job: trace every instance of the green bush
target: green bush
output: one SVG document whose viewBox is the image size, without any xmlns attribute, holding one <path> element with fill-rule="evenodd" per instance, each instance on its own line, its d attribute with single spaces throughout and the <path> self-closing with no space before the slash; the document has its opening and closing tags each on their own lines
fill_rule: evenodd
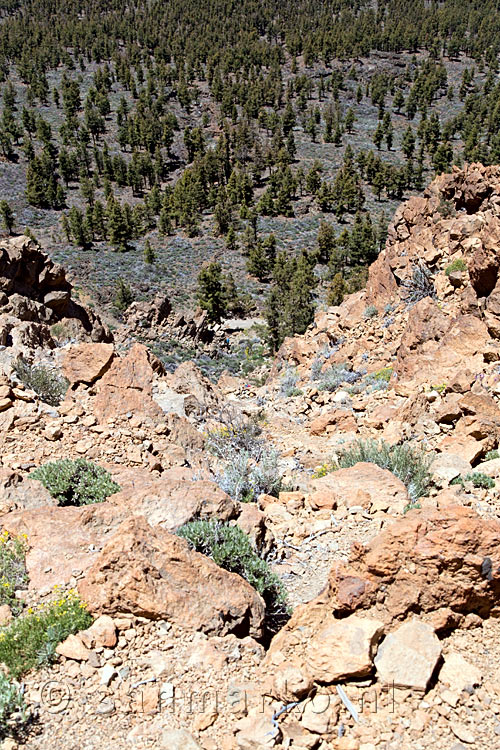
<svg viewBox="0 0 500 750">
<path fill-rule="evenodd" d="M 226 407 L 219 412 L 215 418 L 220 426 L 211 430 L 206 433 L 206 449 L 221 459 L 225 459 L 228 452 L 232 449 L 236 451 L 246 451 L 251 457 L 258 457 L 264 446 L 264 441 L 261 436 L 262 429 L 255 419 L 247 419 L 241 413 Z"/>
<path fill-rule="evenodd" d="M 495 450 L 488 451 L 485 456 L 484 459 L 486 461 L 493 460 L 499 458 L 500 458 L 500 454 L 498 450 L 494 449 Z"/>
<path fill-rule="evenodd" d="M 4 530 L 0 537 L 0 605 L 8 604 L 16 615 L 22 608 L 22 603 L 16 598 L 15 593 L 17 589 L 22 589 L 27 583 L 28 579 L 25 565 L 26 543 L 24 537 L 18 537 L 10 535 L 8 531 Z"/>
<path fill-rule="evenodd" d="M 373 305 L 369 305 L 365 308 L 364 313 L 364 318 L 368 320 L 373 318 L 377 316 L 378 314 L 378 309 Z"/>
<path fill-rule="evenodd" d="M 379 442 L 373 439 L 363 440 L 359 439 L 339 451 L 339 456 L 336 468 L 346 468 L 351 467 L 360 462 L 370 462 L 390 471 L 406 485 L 411 503 L 414 504 L 421 497 L 427 494 L 431 481 L 431 475 L 429 468 L 432 461 L 432 456 L 425 453 L 422 449 L 407 442 L 392 447 L 384 441 Z"/>
<path fill-rule="evenodd" d="M 186 524 L 177 531 L 178 535 L 187 540 L 193 549 L 213 559 L 216 564 L 228 571 L 236 573 L 249 582 L 263 598 L 266 605 L 266 622 L 268 630 L 274 632 L 282 626 L 289 615 L 286 590 L 278 576 L 271 571 L 266 561 L 261 558 L 253 547 L 249 537 L 237 526 L 231 526 L 215 520 L 209 521 L 194 521 Z"/>
<path fill-rule="evenodd" d="M 105 501 L 107 497 L 120 490 L 120 486 L 113 481 L 108 471 L 101 467 L 84 459 L 64 459 L 48 463 L 39 467 L 30 473 L 30 477 L 40 481 L 61 506 L 74 505 L 81 506 Z"/>
<path fill-rule="evenodd" d="M 453 479 L 451 483 L 453 485 L 461 484 L 463 486 L 467 482 L 472 482 L 474 488 L 479 489 L 492 489 L 495 485 L 494 479 L 481 472 L 468 472 L 466 475 Z"/>
<path fill-rule="evenodd" d="M 263 446 L 257 455 L 252 455 L 246 451 L 239 451 L 231 448 L 225 453 L 224 457 L 226 464 L 222 473 L 216 476 L 216 481 L 222 490 L 235 500 L 241 502 L 249 502 L 254 501 L 262 494 L 277 496 L 282 488 L 282 479 L 278 466 L 278 454 L 275 449 Z"/>
<path fill-rule="evenodd" d="M 29 720 L 29 710 L 24 700 L 23 693 L 21 686 L 10 679 L 0 671 L 0 739 L 17 730 Z"/>
<path fill-rule="evenodd" d="M 465 262 L 462 258 L 457 258 L 449 264 L 445 270 L 445 273 L 448 277 L 452 273 L 456 271 L 462 272 L 467 270 L 467 266 Z"/>
<path fill-rule="evenodd" d="M 6 666 L 10 675 L 16 679 L 32 669 L 49 662 L 53 659 L 57 645 L 71 634 L 87 628 L 92 624 L 92 618 L 85 606 L 73 590 L 58 599 L 35 610 L 29 610 L 0 630 L 0 662 Z"/>
<path fill-rule="evenodd" d="M 59 405 L 64 398 L 68 388 L 69 384 L 67 379 L 46 367 L 29 364 L 22 359 L 18 359 L 14 366 L 14 371 L 21 382 L 36 393 L 42 401 L 50 405 L 55 406 Z"/>
</svg>

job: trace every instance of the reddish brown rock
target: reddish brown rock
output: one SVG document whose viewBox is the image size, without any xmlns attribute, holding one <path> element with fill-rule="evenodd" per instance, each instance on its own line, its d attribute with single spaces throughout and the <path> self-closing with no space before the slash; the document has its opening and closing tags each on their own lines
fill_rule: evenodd
<svg viewBox="0 0 500 750">
<path fill-rule="evenodd" d="M 156 373 L 162 371 L 161 363 L 142 345 L 135 343 L 125 357 L 115 359 L 110 368 L 97 384 L 98 393 L 93 406 L 95 415 L 100 421 L 126 414 L 130 412 L 137 416 L 148 417 L 157 417 L 161 415 L 162 411 L 152 398 L 152 384 Z"/>
<path fill-rule="evenodd" d="M 309 499 L 312 507 L 316 509 L 323 508 L 333 508 L 343 504 L 349 507 L 357 505 L 368 508 L 375 503 L 378 509 L 385 510 L 389 509 L 402 511 L 408 503 L 408 495 L 405 485 L 389 471 L 369 462 L 360 462 L 355 466 L 331 472 L 325 476 L 312 481 L 313 488 L 321 493 L 314 492 Z"/>
<path fill-rule="evenodd" d="M 340 564 L 332 566 L 326 595 L 336 613 L 346 613 L 370 607 L 376 598 L 382 604 L 387 620 L 404 617 L 408 612 L 430 612 L 445 607 L 462 614 L 473 611 L 485 617 L 496 608 L 500 589 L 500 523 L 489 519 L 482 519 L 470 509 L 460 506 L 449 506 L 438 510 L 414 510 L 392 524 L 366 547 L 354 545 L 351 552 L 352 563 L 348 568 Z"/>
<path fill-rule="evenodd" d="M 208 558 L 189 549 L 186 541 L 157 527 L 153 529 L 143 518 L 133 518 L 124 522 L 105 546 L 98 558 L 79 585 L 80 593 L 92 612 L 110 614 L 128 612 L 141 616 L 171 620 L 192 628 L 219 635 L 235 632 L 249 634 L 258 638 L 261 634 L 264 611 L 264 601 L 249 584 L 237 575 L 223 570 Z"/>
<path fill-rule="evenodd" d="M 312 421 L 309 427 L 309 431 L 311 435 L 315 436 L 334 431 L 342 431 L 357 432 L 357 426 L 356 420 L 351 412 L 343 409 L 335 409 L 318 417 Z"/>
<path fill-rule="evenodd" d="M 154 480 L 150 474 L 138 472 L 137 482 L 128 484 L 124 489 L 110 497 L 109 502 L 136 515 L 143 515 L 152 526 L 160 525 L 170 531 L 174 531 L 184 524 L 197 518 L 203 519 L 213 517 L 226 521 L 235 516 L 238 510 L 238 505 L 212 481 L 179 481 L 160 478 Z"/>
<path fill-rule="evenodd" d="M 63 374 L 71 384 L 80 383 L 80 382 L 90 384 L 94 382 L 104 374 L 108 368 L 114 356 L 114 348 L 112 344 L 100 344 L 82 343 L 70 348 L 65 355 L 62 366 Z"/>
</svg>

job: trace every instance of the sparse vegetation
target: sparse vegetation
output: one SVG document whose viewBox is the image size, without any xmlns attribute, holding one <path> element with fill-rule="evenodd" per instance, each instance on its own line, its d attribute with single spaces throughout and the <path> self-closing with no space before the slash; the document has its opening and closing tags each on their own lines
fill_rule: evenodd
<svg viewBox="0 0 500 750">
<path fill-rule="evenodd" d="M 267 562 L 261 558 L 253 547 L 249 537 L 237 526 L 231 526 L 215 520 L 209 521 L 194 521 L 185 525 L 176 533 L 187 540 L 193 549 L 212 558 L 217 565 L 244 578 L 253 586 L 264 599 L 266 606 L 266 619 L 269 630 L 275 631 L 282 627 L 289 615 L 286 590 L 277 575 L 272 572 Z"/>
<path fill-rule="evenodd" d="M 405 302 L 409 305 L 413 305 L 427 297 L 436 298 L 436 293 L 430 269 L 425 264 L 421 263 L 413 267 L 412 277 L 402 282 L 402 296 Z"/>
<path fill-rule="evenodd" d="M 457 258 L 445 268 L 445 273 L 448 277 L 452 272 L 463 272 L 467 270 L 467 266 L 465 262 L 462 258 Z"/>
<path fill-rule="evenodd" d="M 282 485 L 282 479 L 278 467 L 278 454 L 275 449 L 263 446 L 257 455 L 252 456 L 246 451 L 239 451 L 229 448 L 224 456 L 225 462 L 225 467 L 222 473 L 216 476 L 216 480 L 220 487 L 235 500 L 242 502 L 248 502 L 255 501 L 262 494 L 278 495 Z"/>
<path fill-rule="evenodd" d="M 82 458 L 74 460 L 67 459 L 46 463 L 31 472 L 30 477 L 37 479 L 44 485 L 60 505 L 84 505 L 102 502 L 110 495 L 120 490 L 120 486 L 113 481 L 108 471 L 101 467 Z"/>
<path fill-rule="evenodd" d="M 70 591 L 57 599 L 34 610 L 28 610 L 5 627 L 0 630 L 0 662 L 6 666 L 9 676 L 17 679 L 30 670 L 50 662 L 54 656 L 57 645 L 69 635 L 91 626 L 92 618 L 85 605 L 74 591 Z"/>
<path fill-rule="evenodd" d="M 340 449 L 336 468 L 345 468 L 353 466 L 360 462 L 370 462 L 390 471 L 406 485 L 411 503 L 413 504 L 421 497 L 426 495 L 429 489 L 431 481 L 431 474 L 429 468 L 432 461 L 432 454 L 427 454 L 419 447 L 409 442 L 405 442 L 401 444 L 392 446 L 384 441 L 377 441 L 372 439 L 364 440 L 360 439 Z"/>
<path fill-rule="evenodd" d="M 284 374 L 281 378 L 280 389 L 280 394 L 282 397 L 289 398 L 301 394 L 301 390 L 296 387 L 298 380 L 298 374 L 295 368 L 287 368 Z"/>
<path fill-rule="evenodd" d="M 494 449 L 495 450 L 488 451 L 485 455 L 484 460 L 487 461 L 496 459 L 500 458 L 500 454 L 498 450 Z"/>
<path fill-rule="evenodd" d="M 25 564 L 26 548 L 26 538 L 24 537 L 11 535 L 7 530 L 4 530 L 0 536 L 0 605 L 8 604 L 14 614 L 18 614 L 22 608 L 22 602 L 16 598 L 15 592 L 25 587 L 28 580 Z"/>
<path fill-rule="evenodd" d="M 375 305 L 369 305 L 365 308 L 364 313 L 364 317 L 366 320 L 373 319 L 373 318 L 378 316 L 378 310 Z"/>
<path fill-rule="evenodd" d="M 239 452 L 243 451 L 253 458 L 259 458 L 265 445 L 261 435 L 262 429 L 255 419 L 247 419 L 241 412 L 226 406 L 214 417 L 220 426 L 207 432 L 206 437 L 206 449 L 219 458 L 225 459 L 228 453 L 232 451 Z"/>
<path fill-rule="evenodd" d="M 481 472 L 470 472 L 465 475 L 454 478 L 450 484 L 455 485 L 459 484 L 463 486 L 470 481 L 475 489 L 491 489 L 496 486 L 494 479 Z"/>
<path fill-rule="evenodd" d="M 0 740 L 12 733 L 17 733 L 28 721 L 30 717 L 30 712 L 24 699 L 22 686 L 0 671 Z"/>
<path fill-rule="evenodd" d="M 353 384 L 360 380 L 363 376 L 364 372 L 355 371 L 351 369 L 349 363 L 340 363 L 332 365 L 325 370 L 320 370 L 315 373 L 315 380 L 318 390 L 333 392 L 342 384 Z"/>
<path fill-rule="evenodd" d="M 69 385 L 68 380 L 53 370 L 41 365 L 37 366 L 36 365 L 27 363 L 24 359 L 19 358 L 14 365 L 14 371 L 19 380 L 27 387 L 31 389 L 46 403 L 53 406 L 58 406 L 64 398 Z"/>
</svg>

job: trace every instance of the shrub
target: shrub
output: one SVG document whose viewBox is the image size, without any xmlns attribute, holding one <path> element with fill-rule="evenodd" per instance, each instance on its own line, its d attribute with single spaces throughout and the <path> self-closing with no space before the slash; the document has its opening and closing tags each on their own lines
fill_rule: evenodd
<svg viewBox="0 0 500 750">
<path fill-rule="evenodd" d="M 461 484 L 463 486 L 467 482 L 472 482 L 474 488 L 479 489 L 492 489 L 495 485 L 494 479 L 481 472 L 468 472 L 466 475 L 453 479 L 451 483 L 453 485 Z"/>
<path fill-rule="evenodd" d="M 323 477 L 330 473 L 334 468 L 331 463 L 325 462 L 316 468 L 312 475 L 314 479 Z"/>
<path fill-rule="evenodd" d="M 25 586 L 28 579 L 25 565 L 26 543 L 24 537 L 18 537 L 10 535 L 8 531 L 4 530 L 0 537 L 0 605 L 8 604 L 16 615 L 22 607 L 22 603 L 16 599 L 15 592 Z"/>
<path fill-rule="evenodd" d="M 257 456 L 252 456 L 246 451 L 239 452 L 232 449 L 226 453 L 225 457 L 227 464 L 222 474 L 217 475 L 216 480 L 221 489 L 238 502 L 248 502 L 256 500 L 260 494 L 268 494 L 277 496 L 282 486 L 282 480 L 278 468 L 278 454 L 276 450 L 263 447 Z"/>
<path fill-rule="evenodd" d="M 287 597 L 285 588 L 278 576 L 272 572 L 267 562 L 261 558 L 253 547 L 249 537 L 237 526 L 231 526 L 215 520 L 208 521 L 194 521 L 186 524 L 177 531 L 178 535 L 187 540 L 193 549 L 213 559 L 215 563 L 226 570 L 236 573 L 249 582 L 263 598 L 266 605 L 266 621 L 268 629 L 275 631 L 280 628 L 288 617 Z"/>
<path fill-rule="evenodd" d="M 16 679 L 35 667 L 48 663 L 53 659 L 57 645 L 70 635 L 89 627 L 93 621 L 91 616 L 75 591 L 70 591 L 57 600 L 44 605 L 35 610 L 31 610 L 12 621 L 9 625 L 0 630 L 0 660 L 7 668 L 10 675 Z"/>
<path fill-rule="evenodd" d="M 495 450 L 488 451 L 483 459 L 487 461 L 492 460 L 499 458 L 500 458 L 500 454 L 498 450 L 494 449 Z"/>
<path fill-rule="evenodd" d="M 369 305 L 365 308 L 363 316 L 364 315 L 365 320 L 371 319 L 377 316 L 378 314 L 378 310 L 375 305 Z"/>
<path fill-rule="evenodd" d="M 436 293 L 430 269 L 424 264 L 414 265 L 411 278 L 402 282 L 403 291 L 402 296 L 406 303 L 412 305 L 428 296 L 434 299 L 436 298 Z"/>
<path fill-rule="evenodd" d="M 331 392 L 335 391 L 341 384 L 352 384 L 363 378 L 363 373 L 349 369 L 349 365 L 345 363 L 340 364 L 335 364 L 323 371 L 319 373 L 316 379 L 318 390 L 323 391 L 325 390 Z"/>
<path fill-rule="evenodd" d="M 378 442 L 372 439 L 355 441 L 339 451 L 337 468 L 345 468 L 353 466 L 360 462 L 370 462 L 390 471 L 406 485 L 411 503 L 413 504 L 422 496 L 427 494 L 431 481 L 431 475 L 429 469 L 433 456 L 425 454 L 423 450 L 407 442 L 392 447 L 384 441 Z"/>
<path fill-rule="evenodd" d="M 42 401 L 50 405 L 55 406 L 59 405 L 63 399 L 67 391 L 69 384 L 68 380 L 47 367 L 28 364 L 21 357 L 14 365 L 14 370 L 19 380 L 38 395 Z"/>
<path fill-rule="evenodd" d="M 221 459 L 225 459 L 228 453 L 232 451 L 244 451 L 254 458 L 259 457 L 265 445 L 264 441 L 261 437 L 262 430 L 255 419 L 248 419 L 239 412 L 226 406 L 215 417 L 220 426 L 209 431 L 206 436 L 206 449 Z"/>
<path fill-rule="evenodd" d="M 457 258 L 450 263 L 445 270 L 445 273 L 448 277 L 452 273 L 456 271 L 462 272 L 467 270 L 467 266 L 465 262 L 462 258 Z"/>
<path fill-rule="evenodd" d="M 29 710 L 24 700 L 23 691 L 20 685 L 10 679 L 0 671 L 0 739 L 8 734 L 17 730 L 29 720 Z"/>
<path fill-rule="evenodd" d="M 29 476 L 40 481 L 61 506 L 74 505 L 78 506 L 102 502 L 110 495 L 120 490 L 120 486 L 112 480 L 111 475 L 103 468 L 84 459 L 64 459 L 45 464 L 32 471 Z"/>
<path fill-rule="evenodd" d="M 281 379 L 280 390 L 280 396 L 288 398 L 298 394 L 298 390 L 296 386 L 299 378 L 296 370 L 288 367 Z"/>
</svg>

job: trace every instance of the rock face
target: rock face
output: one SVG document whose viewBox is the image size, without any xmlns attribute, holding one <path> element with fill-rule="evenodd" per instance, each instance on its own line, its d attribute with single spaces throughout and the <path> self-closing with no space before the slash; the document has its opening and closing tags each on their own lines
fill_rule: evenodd
<svg viewBox="0 0 500 750">
<path fill-rule="evenodd" d="M 485 617 L 496 609 L 500 587 L 500 522 L 483 520 L 470 509 L 460 506 L 450 506 L 439 511 L 411 511 L 403 518 L 393 523 L 366 547 L 354 545 L 351 554 L 351 566 L 347 568 L 341 564 L 335 564 L 331 572 L 326 597 L 335 612 L 345 614 L 370 607 L 376 600 L 384 606 L 386 622 L 401 618 L 412 612 L 433 612 L 447 607 L 458 616 L 473 612 Z"/>
<path fill-rule="evenodd" d="M 72 286 L 66 278 L 64 268 L 53 263 L 47 255 L 43 253 L 35 242 L 26 236 L 19 236 L 0 241 L 0 327 L 8 334 L 15 329 L 18 343 L 29 346 L 55 346 L 48 326 L 61 322 L 77 337 L 94 341 L 110 341 L 112 337 L 96 315 L 71 299 Z M 25 325 L 19 326 L 20 321 Z"/>
<path fill-rule="evenodd" d="M 134 518 L 124 522 L 105 546 L 100 555 L 79 586 L 81 596 L 89 605 L 91 611 L 112 615 L 123 611 L 146 617 L 168 619 L 211 634 L 223 635 L 232 632 L 260 637 L 264 613 L 264 601 L 249 584 L 237 575 L 223 570 L 208 558 L 189 549 L 185 541 L 157 527 L 153 529 L 144 519 Z"/>
<path fill-rule="evenodd" d="M 143 345 L 134 344 L 126 356 L 115 360 L 110 368 L 100 380 L 97 387 L 98 393 L 94 403 L 94 413 L 101 422 L 114 416 L 122 415 L 130 412 L 145 417 L 158 417 L 162 413 L 160 407 L 152 400 L 152 385 L 155 372 L 161 371 L 162 367 L 160 362 Z"/>
<path fill-rule="evenodd" d="M 68 350 L 64 358 L 63 365 L 63 374 L 71 384 L 83 383 L 92 384 L 106 372 L 114 356 L 114 348 L 112 344 L 94 344 L 82 343 Z"/>
<path fill-rule="evenodd" d="M 368 508 L 375 504 L 380 509 L 395 509 L 402 511 L 408 503 L 408 495 L 405 485 L 389 471 L 381 468 L 372 463 L 360 462 L 354 466 L 332 472 L 323 477 L 313 480 L 313 486 L 316 491 L 311 496 L 311 504 L 317 508 L 333 508 L 344 502 L 347 506 L 359 506 Z"/>
<path fill-rule="evenodd" d="M 383 683 L 404 689 L 408 688 L 425 692 L 441 654 L 441 645 L 433 629 L 428 623 L 413 620 L 403 624 L 393 632 L 389 633 L 379 647 L 374 661 L 379 679 Z"/>
</svg>

